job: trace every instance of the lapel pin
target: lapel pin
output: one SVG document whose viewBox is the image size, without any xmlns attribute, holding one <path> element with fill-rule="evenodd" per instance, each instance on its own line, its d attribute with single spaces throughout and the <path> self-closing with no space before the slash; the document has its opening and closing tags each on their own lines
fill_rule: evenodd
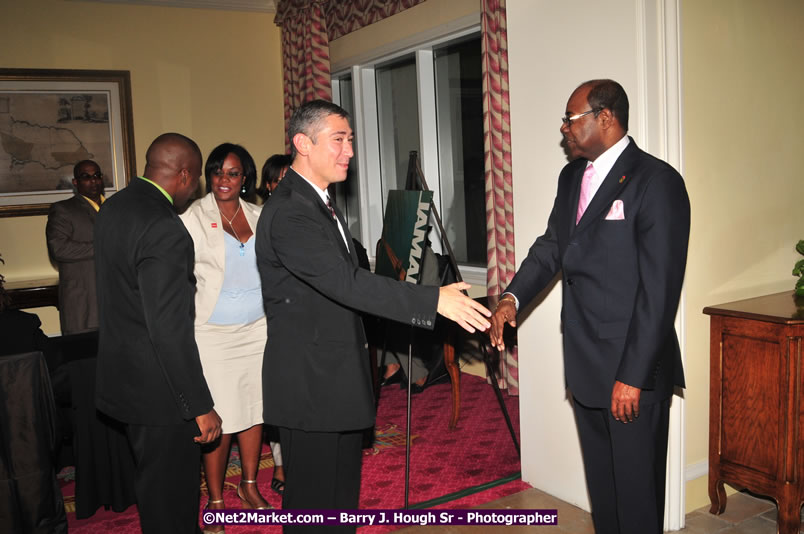
<svg viewBox="0 0 804 534">
<path fill-rule="evenodd" d="M 219 225 L 215 222 L 212 222 L 211 225 L 212 228 L 217 228 L 218 226 Z"/>
<path fill-rule="evenodd" d="M 626 176 L 624 175 L 619 179 L 619 183 L 623 183 L 626 179 Z"/>
</svg>

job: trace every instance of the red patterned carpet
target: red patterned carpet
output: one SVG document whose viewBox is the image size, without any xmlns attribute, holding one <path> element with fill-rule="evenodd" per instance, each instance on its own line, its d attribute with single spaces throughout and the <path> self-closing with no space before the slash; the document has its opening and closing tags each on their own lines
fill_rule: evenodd
<svg viewBox="0 0 804 534">
<path fill-rule="evenodd" d="M 519 461 L 491 386 L 478 377 L 462 373 L 461 394 L 461 415 L 457 429 L 450 431 L 448 425 L 451 408 L 450 383 L 437 384 L 412 397 L 412 436 L 410 490 L 410 506 L 460 492 L 446 503 L 428 507 L 445 508 L 467 508 L 530 488 L 517 477 L 512 481 L 466 495 L 467 489 L 498 481 L 519 471 Z M 364 451 L 360 507 L 366 509 L 385 509 L 402 508 L 404 504 L 404 491 L 406 392 L 393 385 L 383 388 L 378 409 L 375 445 Z M 90 518 L 78 521 L 70 510 L 71 497 L 74 486 L 67 473 L 63 473 L 63 491 L 68 508 L 69 532 L 82 534 L 111 532 L 140 533 L 135 505 L 121 513 L 99 510 Z M 277 509 L 281 506 L 280 497 L 270 489 L 273 461 L 266 446 L 258 477 L 261 494 Z M 239 460 L 234 453 L 224 496 L 229 507 L 237 508 L 241 505 L 235 494 L 236 485 L 239 480 Z M 279 533 L 281 527 L 227 526 L 228 533 Z M 519 409 L 518 398 L 506 397 L 506 405 L 518 434 Z M 392 526 L 360 527 L 361 534 L 377 534 L 401 528 Z M 202 495 L 202 505 L 207 501 Z"/>
</svg>

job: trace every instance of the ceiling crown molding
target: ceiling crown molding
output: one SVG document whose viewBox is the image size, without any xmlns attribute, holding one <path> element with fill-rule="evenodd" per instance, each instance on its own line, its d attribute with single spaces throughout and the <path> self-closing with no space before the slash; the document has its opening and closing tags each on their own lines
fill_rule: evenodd
<svg viewBox="0 0 804 534">
<path fill-rule="evenodd" d="M 245 11 L 275 13 L 276 9 L 277 0 L 67 0 L 70 1 L 90 1 L 107 3 L 126 4 L 133 4 L 163 7 L 173 7 L 206 9 L 215 9 L 233 11 Z"/>
</svg>

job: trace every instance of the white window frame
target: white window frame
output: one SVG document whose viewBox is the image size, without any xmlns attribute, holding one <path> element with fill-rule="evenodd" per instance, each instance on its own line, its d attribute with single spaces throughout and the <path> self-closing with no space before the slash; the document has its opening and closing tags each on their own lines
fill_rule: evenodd
<svg viewBox="0 0 804 534">
<path fill-rule="evenodd" d="M 358 147 L 355 165 L 359 192 L 360 239 L 367 249 L 372 265 L 375 261 L 373 246 L 381 237 L 383 225 L 383 190 L 380 178 L 381 173 L 375 69 L 405 56 L 414 55 L 416 64 L 419 108 L 419 155 L 423 173 L 434 196 L 433 201 L 441 216 L 443 212 L 441 205 L 441 185 L 439 165 L 435 81 L 433 58 L 433 49 L 457 39 L 479 33 L 481 28 L 475 17 L 460 21 L 458 29 L 453 25 L 444 28 L 442 32 L 429 32 L 425 35 L 414 36 L 394 50 L 384 47 L 364 53 L 358 57 L 332 65 L 332 81 L 351 75 L 354 105 L 353 128 L 355 132 L 355 142 Z M 485 286 L 487 271 L 485 267 L 458 265 L 463 279 L 473 285 Z M 439 234 L 434 232 L 430 237 L 435 252 L 442 253 Z M 333 102 L 340 103 L 339 84 L 333 83 Z"/>
</svg>

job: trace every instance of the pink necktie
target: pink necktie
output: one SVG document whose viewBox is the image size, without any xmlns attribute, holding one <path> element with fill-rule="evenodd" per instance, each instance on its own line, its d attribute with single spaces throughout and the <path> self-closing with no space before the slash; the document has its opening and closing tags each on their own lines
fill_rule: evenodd
<svg viewBox="0 0 804 534">
<path fill-rule="evenodd" d="M 595 170 L 592 164 L 589 163 L 583 175 L 579 200 L 576 218 L 576 225 L 578 224 L 589 204 L 592 196 L 591 189 L 591 182 L 595 174 Z"/>
</svg>

